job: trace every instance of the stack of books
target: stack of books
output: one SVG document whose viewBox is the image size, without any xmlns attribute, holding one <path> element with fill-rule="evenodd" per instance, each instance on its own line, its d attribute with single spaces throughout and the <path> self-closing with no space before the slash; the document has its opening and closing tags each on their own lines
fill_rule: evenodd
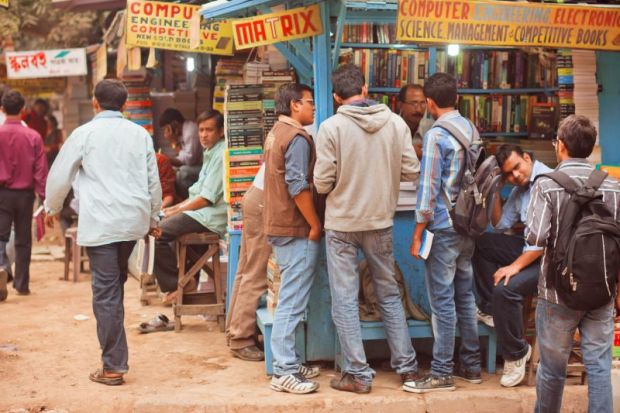
<svg viewBox="0 0 620 413">
<path fill-rule="evenodd" d="M 341 63 L 352 63 L 360 67 L 364 74 L 367 84 L 371 87 L 394 87 L 398 88 L 410 83 L 424 84 L 424 80 L 428 77 L 428 51 L 422 51 L 404 50 L 404 51 L 380 49 L 342 49 L 340 59 Z"/>
<path fill-rule="evenodd" d="M 560 49 L 557 53 L 558 86 L 559 90 L 558 93 L 560 113 L 560 119 L 563 119 L 568 116 L 575 113 L 574 86 L 574 74 L 572 56 L 571 50 L 567 49 Z"/>
<path fill-rule="evenodd" d="M 269 64 L 256 61 L 244 63 L 243 72 L 243 84 L 254 84 L 261 83 L 261 76 L 262 72 L 270 70 Z"/>
<path fill-rule="evenodd" d="M 281 279 L 280 271 L 275 258 L 275 255 L 272 253 L 268 261 L 267 274 L 268 287 L 267 294 L 267 306 L 268 310 L 272 313 L 274 312 L 278 302 L 280 285 Z"/>
<path fill-rule="evenodd" d="M 265 137 L 267 135 L 277 120 L 275 106 L 275 96 L 280 86 L 287 83 L 291 83 L 295 81 L 295 73 L 286 69 L 285 71 L 263 71 L 261 77 L 261 82 L 263 86 L 263 131 Z"/>
<path fill-rule="evenodd" d="M 245 63 L 245 58 L 241 57 L 233 57 L 229 58 L 220 58 L 216 64 L 215 73 L 215 85 L 213 91 L 213 109 L 217 110 L 224 114 L 226 86 L 230 84 L 243 84 L 243 67 Z"/>
<path fill-rule="evenodd" d="M 142 82 L 125 82 L 128 92 L 124 115 L 129 120 L 145 128 L 149 134 L 153 135 L 153 126 L 152 103 L 150 96 L 150 88 Z"/>
<path fill-rule="evenodd" d="M 263 151 L 262 147 L 264 138 L 263 121 L 263 87 L 259 84 L 231 84 L 226 87 L 225 100 L 225 133 L 227 144 L 227 149 L 225 155 L 225 200 L 229 203 L 228 216 L 228 229 L 233 230 L 241 230 L 243 226 L 243 219 L 241 209 L 241 202 L 244 194 L 250 187 L 260 167 L 263 157 Z"/>
</svg>

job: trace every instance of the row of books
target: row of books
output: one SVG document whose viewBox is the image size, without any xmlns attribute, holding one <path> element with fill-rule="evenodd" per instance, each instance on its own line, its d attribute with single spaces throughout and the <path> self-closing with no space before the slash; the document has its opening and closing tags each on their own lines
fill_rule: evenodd
<svg viewBox="0 0 620 413">
<path fill-rule="evenodd" d="M 462 115 L 472 120 L 481 133 L 527 133 L 530 138 L 551 138 L 557 125 L 556 115 L 557 111 L 557 99 L 547 97 L 543 95 L 460 95 L 458 101 L 457 108 Z"/>
<path fill-rule="evenodd" d="M 390 44 L 396 42 L 396 26 L 393 24 L 384 24 L 364 23 L 362 24 L 346 26 L 343 31 L 342 42 L 347 43 L 367 43 Z"/>
<path fill-rule="evenodd" d="M 360 67 L 364 73 L 367 84 L 371 87 L 400 87 L 409 83 L 415 83 L 423 85 L 425 79 L 428 75 L 428 51 L 414 51 L 408 50 L 404 51 L 380 49 L 348 49 L 341 52 L 341 62 L 352 63 Z"/>
<path fill-rule="evenodd" d="M 448 56 L 446 50 L 438 50 L 436 60 L 436 71 L 445 72 L 454 75 L 460 88 L 484 89 L 537 88 L 551 87 L 555 85 L 557 80 L 557 74 L 553 59 L 541 58 L 538 53 L 528 53 L 518 50 L 501 51 L 491 50 L 465 50 L 454 57 Z"/>
<path fill-rule="evenodd" d="M 247 60 L 243 57 L 231 57 L 229 58 L 219 58 L 216 64 L 215 71 L 215 83 L 213 93 L 213 109 L 217 110 L 224 114 L 225 108 L 225 102 L 226 86 L 230 84 L 243 84 L 243 67 Z"/>
</svg>

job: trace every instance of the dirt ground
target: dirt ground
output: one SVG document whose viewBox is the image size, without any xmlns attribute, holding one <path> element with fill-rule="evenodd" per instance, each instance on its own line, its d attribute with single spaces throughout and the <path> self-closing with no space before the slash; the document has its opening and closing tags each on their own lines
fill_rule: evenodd
<svg viewBox="0 0 620 413">
<path fill-rule="evenodd" d="M 321 387 L 318 393 L 303 396 L 275 393 L 269 389 L 263 363 L 250 363 L 231 357 L 216 323 L 193 317 L 184 318 L 184 328 L 181 333 L 165 332 L 142 335 L 134 328 L 158 312 L 172 315 L 171 307 L 140 305 L 137 280 L 130 278 L 126 285 L 125 310 L 130 356 L 130 371 L 123 386 L 109 387 L 88 381 L 88 373 L 101 364 L 91 303 L 90 274 L 82 274 L 78 283 L 61 281 L 63 263 L 58 261 L 37 261 L 31 265 L 31 296 L 16 296 L 11 287 L 7 301 L 0 303 L 0 412 L 25 413 L 45 411 L 52 412 L 196 412 L 221 413 L 292 412 L 459 412 L 519 412 L 532 411 L 535 398 L 535 389 L 526 386 L 510 389 L 501 389 L 498 375 L 484 375 L 483 385 L 459 384 L 457 391 L 419 396 L 401 391 L 399 378 L 393 373 L 380 370 L 371 394 L 362 396 L 338 392 L 329 388 L 329 381 L 336 373 L 327 366 L 319 380 Z M 586 386 L 567 386 L 563 410 L 570 412 L 586 411 Z M 85 315 L 89 319 L 82 321 L 76 320 L 75 315 Z"/>
</svg>

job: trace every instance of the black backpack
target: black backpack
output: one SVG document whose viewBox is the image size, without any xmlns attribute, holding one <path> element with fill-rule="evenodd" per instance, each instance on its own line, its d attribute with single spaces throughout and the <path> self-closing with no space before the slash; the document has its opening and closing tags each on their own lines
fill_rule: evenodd
<svg viewBox="0 0 620 413">
<path fill-rule="evenodd" d="M 460 173 L 460 190 L 453 208 L 449 208 L 453 203 L 442 193 L 447 204 L 454 229 L 457 233 L 470 237 L 477 237 L 483 234 L 486 230 L 490 221 L 494 199 L 500 188 L 502 180 L 502 174 L 494 155 L 487 157 L 483 145 L 476 127 L 470 122 L 473 132 L 471 143 L 458 128 L 450 122 L 437 122 L 432 126 L 441 128 L 450 133 L 459 143 L 465 151 L 464 167 Z"/>
<path fill-rule="evenodd" d="M 557 291 L 558 296 L 565 305 L 573 310 L 584 311 L 594 310 L 610 302 L 616 291 L 616 281 L 620 267 L 620 227 L 609 209 L 603 201 L 603 195 L 598 189 L 607 176 L 606 172 L 594 170 L 585 183 L 581 186 L 566 174 L 560 171 L 539 175 L 552 179 L 566 190 L 570 197 L 559 219 L 559 225 L 557 229 L 557 240 L 553 248 L 547 275 L 547 284 Z"/>
</svg>

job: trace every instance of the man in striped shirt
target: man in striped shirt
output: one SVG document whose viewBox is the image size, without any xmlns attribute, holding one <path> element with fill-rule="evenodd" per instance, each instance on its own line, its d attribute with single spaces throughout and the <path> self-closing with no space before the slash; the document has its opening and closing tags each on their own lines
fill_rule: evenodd
<svg viewBox="0 0 620 413">
<path fill-rule="evenodd" d="M 425 262 L 426 272 L 426 283 L 430 300 L 434 341 L 430 375 L 411 384 L 407 382 L 403 386 L 403 390 L 416 393 L 455 390 L 453 375 L 473 383 L 481 383 L 480 368 L 480 354 L 473 283 L 473 272 L 471 260 L 474 250 L 474 240 L 455 232 L 448 210 L 453 208 L 460 187 L 459 182 L 463 172 L 465 153 L 458 141 L 445 129 L 433 127 L 424 136 L 423 154 L 417 200 L 416 225 L 410 254 L 419 259 L 422 235 L 425 229 L 435 234 L 429 255 Z M 457 98 L 457 87 L 455 78 L 445 73 L 436 73 L 425 82 L 424 93 L 427 99 L 427 107 L 433 118 L 438 121 L 449 122 L 457 128 L 471 141 L 474 126 L 454 109 Z M 457 320 L 461 338 L 459 365 L 455 368 L 453 360 Z"/>
<path fill-rule="evenodd" d="M 613 340 L 614 300 L 596 310 L 586 311 L 573 310 L 564 305 L 553 288 L 547 284 L 547 275 L 557 239 L 561 216 L 569 200 L 569 194 L 558 184 L 549 178 L 544 177 L 537 180 L 534 185 L 528 211 L 527 225 L 529 229 L 527 240 L 528 244 L 545 248 L 541 264 L 541 271 L 538 288 L 539 296 L 536 313 L 536 327 L 541 359 L 537 374 L 537 395 L 536 412 L 560 412 L 568 358 L 572 349 L 575 330 L 579 328 L 581 335 L 581 349 L 588 376 L 589 405 L 588 412 L 612 412 L 611 365 L 611 353 Z M 581 185 L 586 181 L 593 169 L 585 159 L 591 154 L 596 141 L 597 131 L 589 119 L 583 116 L 571 115 L 561 122 L 554 145 L 559 164 L 556 170 L 564 172 Z M 607 178 L 599 188 L 603 195 L 603 200 L 618 221 L 620 206 L 620 185 L 615 179 Z"/>
</svg>

